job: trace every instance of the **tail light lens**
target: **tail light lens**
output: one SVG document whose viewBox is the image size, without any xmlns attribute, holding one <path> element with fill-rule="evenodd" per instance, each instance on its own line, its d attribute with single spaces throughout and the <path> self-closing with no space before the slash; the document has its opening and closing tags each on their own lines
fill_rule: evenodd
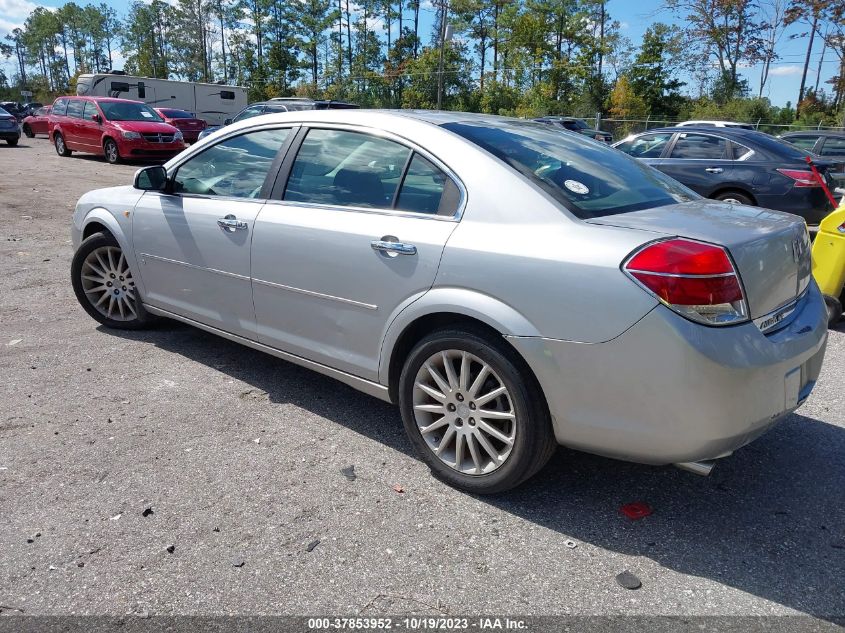
<svg viewBox="0 0 845 633">
<path fill-rule="evenodd" d="M 778 172 L 794 181 L 794 187 L 819 187 L 822 185 L 811 170 L 787 169 L 783 169 L 777 169 Z"/>
<path fill-rule="evenodd" d="M 674 238 L 649 244 L 634 253 L 623 266 L 623 271 L 668 307 L 690 320 L 709 325 L 731 325 L 748 320 L 747 304 L 737 272 L 726 250 L 720 246 L 679 238 Z"/>
</svg>

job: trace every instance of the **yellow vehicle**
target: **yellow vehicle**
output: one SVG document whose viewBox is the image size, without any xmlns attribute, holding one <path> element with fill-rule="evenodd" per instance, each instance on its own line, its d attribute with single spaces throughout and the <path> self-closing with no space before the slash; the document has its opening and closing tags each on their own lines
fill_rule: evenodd
<svg viewBox="0 0 845 633">
<path fill-rule="evenodd" d="M 845 197 L 839 206 L 821 221 L 812 249 L 813 275 L 823 294 L 828 307 L 829 319 L 829 324 L 832 328 L 841 318 L 843 310 L 842 304 L 845 300 L 845 293 L 842 288 L 845 284 Z"/>
</svg>

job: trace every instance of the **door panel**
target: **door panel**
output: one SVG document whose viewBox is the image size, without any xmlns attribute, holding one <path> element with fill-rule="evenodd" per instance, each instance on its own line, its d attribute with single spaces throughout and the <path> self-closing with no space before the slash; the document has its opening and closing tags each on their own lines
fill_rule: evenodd
<svg viewBox="0 0 845 633">
<path fill-rule="evenodd" d="M 255 218 L 263 205 L 263 201 L 180 196 L 147 191 L 136 206 L 133 216 L 133 243 L 146 293 L 145 301 L 153 305 L 233 333 L 249 336 L 254 333 L 255 323 L 250 280 L 250 238 Z M 241 230 L 221 227 L 217 220 L 230 216 L 246 225 Z"/>
<path fill-rule="evenodd" d="M 723 138 L 706 134 L 680 133 L 674 143 L 667 158 L 651 163 L 658 169 L 704 196 L 708 196 L 725 183 L 736 181 L 735 172 L 736 162 L 731 159 L 730 144 Z"/>
<path fill-rule="evenodd" d="M 371 380 L 377 380 L 380 348 L 387 321 L 396 308 L 406 300 L 428 290 L 433 284 L 444 246 L 456 223 L 422 217 L 408 217 L 384 213 L 326 208 L 288 203 L 269 203 L 261 211 L 255 225 L 252 260 L 253 296 L 258 324 L 258 341 Z M 414 245 L 417 253 L 405 255 L 375 251 L 371 242 L 385 239 Z"/>
</svg>

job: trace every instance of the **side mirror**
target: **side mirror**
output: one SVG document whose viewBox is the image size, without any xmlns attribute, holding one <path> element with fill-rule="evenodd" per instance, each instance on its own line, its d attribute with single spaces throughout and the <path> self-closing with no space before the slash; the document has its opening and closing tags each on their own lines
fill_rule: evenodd
<svg viewBox="0 0 845 633">
<path fill-rule="evenodd" d="M 96 121 L 94 122 L 100 123 L 102 122 L 102 118 L 98 113 L 94 113 L 96 114 L 91 115 L 91 120 Z"/>
<path fill-rule="evenodd" d="M 168 178 L 166 169 L 160 165 L 153 165 L 141 169 L 136 172 L 133 185 L 135 189 L 146 191 L 164 191 L 167 185 Z"/>
<path fill-rule="evenodd" d="M 229 125 L 232 123 L 232 119 L 230 118 L 228 118 L 224 120 L 224 125 Z"/>
</svg>

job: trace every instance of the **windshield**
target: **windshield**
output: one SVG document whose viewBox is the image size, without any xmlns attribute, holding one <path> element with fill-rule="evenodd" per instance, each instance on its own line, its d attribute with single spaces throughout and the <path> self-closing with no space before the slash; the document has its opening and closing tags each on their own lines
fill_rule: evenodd
<svg viewBox="0 0 845 633">
<path fill-rule="evenodd" d="M 173 109 L 162 109 L 161 112 L 169 118 L 176 119 L 190 119 L 195 117 L 192 113 L 183 110 Z"/>
<path fill-rule="evenodd" d="M 145 104 L 128 101 L 100 101 L 99 105 L 106 119 L 112 121 L 149 121 L 162 122 L 163 120 L 153 109 Z"/>
<path fill-rule="evenodd" d="M 623 213 L 684 202 L 699 198 L 697 194 L 658 171 L 606 145 L 575 135 L 561 134 L 542 124 L 516 120 L 503 120 L 492 125 L 488 122 L 478 123 L 465 121 L 444 124 L 443 126 L 486 150 L 531 180 L 579 218 L 584 219 Z"/>
</svg>

